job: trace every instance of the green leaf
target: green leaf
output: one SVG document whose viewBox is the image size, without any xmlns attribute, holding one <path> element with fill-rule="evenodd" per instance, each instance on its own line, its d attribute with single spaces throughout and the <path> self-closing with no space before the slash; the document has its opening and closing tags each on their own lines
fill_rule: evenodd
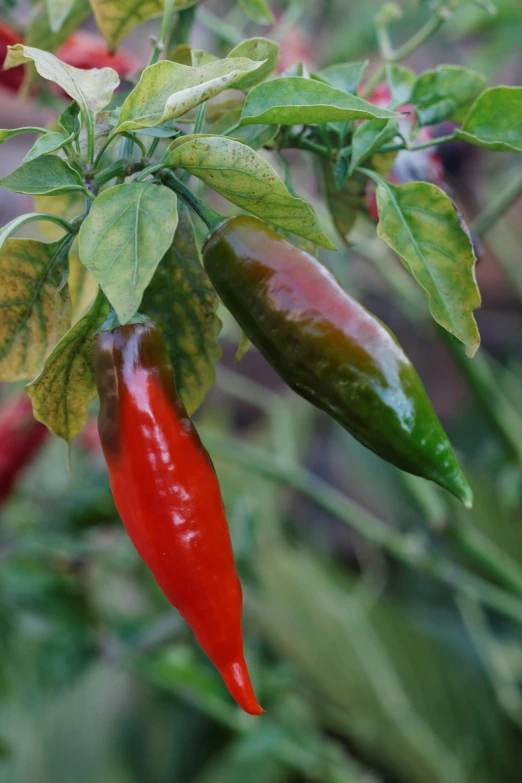
<svg viewBox="0 0 522 783">
<path fill-rule="evenodd" d="M 239 343 L 236 352 L 234 362 L 239 363 L 245 355 L 253 346 L 251 342 L 244 332 L 242 331 Z"/>
<path fill-rule="evenodd" d="M 292 196 L 273 168 L 259 155 L 249 147 L 225 137 L 214 137 L 200 138 L 196 137 L 168 152 L 165 159 L 166 166 L 183 168 L 204 181 L 213 189 L 228 200 L 261 218 L 329 249 L 335 249 L 323 231 L 312 209 L 304 200 Z"/>
<path fill-rule="evenodd" d="M 275 19 L 266 1 L 267 0 L 238 0 L 239 4 L 246 15 L 254 22 L 261 25 L 271 25 L 275 23 Z"/>
<path fill-rule="evenodd" d="M 221 356 L 221 350 L 216 338 L 221 328 L 221 322 L 217 316 L 218 298 L 202 266 L 200 254 L 189 212 L 181 201 L 179 205 L 179 221 L 174 237 L 174 241 L 159 265 L 144 295 L 140 310 L 151 317 L 162 331 L 175 371 L 177 389 L 189 414 L 193 414 L 202 403 L 206 394 L 215 383 L 215 364 Z"/>
<path fill-rule="evenodd" d="M 316 80 L 299 77 L 283 77 L 256 86 L 247 96 L 243 110 L 241 124 L 273 123 L 285 125 L 322 123 L 349 120 L 372 119 L 401 119 L 401 114 L 376 107 L 364 100 L 348 93 L 336 89 Z"/>
<path fill-rule="evenodd" d="M 386 79 L 390 90 L 392 101 L 392 106 L 398 107 L 407 103 L 410 101 L 413 87 L 417 79 L 416 73 L 412 70 L 406 67 L 394 64 L 387 64 L 385 67 Z"/>
<path fill-rule="evenodd" d="M 55 52 L 85 20 L 91 13 L 89 0 L 73 0 L 69 13 L 58 30 L 54 32 L 50 27 L 47 9 L 42 1 L 31 15 L 25 41 L 28 46 L 35 45 L 48 52 Z"/>
<path fill-rule="evenodd" d="M 365 190 L 367 178 L 358 172 L 354 173 L 350 178 L 345 181 L 341 189 L 338 188 L 335 180 L 332 162 L 323 159 L 319 162 L 323 173 L 324 189 L 327 203 L 335 226 L 343 238 L 346 239 L 354 226 L 358 213 L 366 209 Z"/>
<path fill-rule="evenodd" d="M 355 95 L 360 84 L 365 71 L 370 61 L 366 60 L 364 61 L 358 61 L 335 64 L 324 69 L 319 72 L 316 77 L 312 74 L 312 78 L 318 78 L 325 82 L 334 88 Z"/>
<path fill-rule="evenodd" d="M 0 306 L 2 313 L 0 329 L 0 379 L 4 381 L 24 380 L 35 376 L 40 370 L 45 358 L 68 328 L 70 320 L 70 306 L 67 288 L 62 287 L 63 267 L 63 240 L 49 244 L 27 239 L 9 239 L 0 250 Z"/>
<path fill-rule="evenodd" d="M 81 129 L 80 108 L 77 102 L 73 101 L 61 114 L 58 121 L 63 130 L 66 132 L 67 136 L 77 136 Z"/>
<path fill-rule="evenodd" d="M 42 195 L 49 194 L 57 195 L 73 191 L 86 190 L 79 173 L 64 160 L 54 155 L 43 155 L 22 165 L 10 174 L 0 180 L 0 186 L 15 192 L 29 194 L 38 194 Z"/>
<path fill-rule="evenodd" d="M 121 0 L 91 0 L 92 9 L 98 28 L 108 44 L 110 52 L 114 52 L 118 46 L 136 26 L 163 13 L 164 5 L 164 0 Z M 202 0 L 173 0 L 174 10 L 180 11 L 195 5 Z"/>
<path fill-rule="evenodd" d="M 436 124 L 448 119 L 455 121 L 462 121 L 472 103 L 488 84 L 483 76 L 469 69 L 463 67 L 450 65 L 443 65 L 420 75 L 414 85 L 411 94 L 411 100 L 415 107 L 415 111 L 418 122 L 421 126 Z"/>
<path fill-rule="evenodd" d="M 122 324 L 128 322 L 139 308 L 143 293 L 152 278 L 158 264 L 172 243 L 177 223 L 177 200 L 175 194 L 167 188 L 149 182 L 117 185 L 103 192 L 95 200 L 88 216 L 83 223 L 79 235 L 80 258 L 104 291 Z"/>
<path fill-rule="evenodd" d="M 261 37 L 256 37 L 244 41 L 237 46 L 228 54 L 228 58 L 246 58 L 252 61 L 264 63 L 253 72 L 239 79 L 234 85 L 235 89 L 245 90 L 265 80 L 276 67 L 279 59 L 279 45 L 271 40 Z"/>
<path fill-rule="evenodd" d="M 51 432 L 69 442 L 83 430 L 87 420 L 88 406 L 97 395 L 94 365 L 94 347 L 97 329 L 103 322 L 110 311 L 105 297 L 100 291 L 89 311 L 67 332 L 47 358 L 40 375 L 26 387 L 32 401 L 34 417 L 44 423 Z"/>
<path fill-rule="evenodd" d="M 369 120 L 359 125 L 354 132 L 352 139 L 352 154 L 349 171 L 349 174 L 353 173 L 354 169 L 364 160 L 378 150 L 385 144 L 396 136 L 399 132 L 399 127 L 397 121 L 393 120 Z"/>
<path fill-rule="evenodd" d="M 87 70 L 73 67 L 64 63 L 48 51 L 20 44 L 9 48 L 4 66 L 5 70 L 23 63 L 34 61 L 37 72 L 44 78 L 56 83 L 74 100 L 78 103 L 85 122 L 89 127 L 93 125 L 95 114 L 103 109 L 105 105 L 109 102 L 114 91 L 120 82 L 118 74 L 112 68 L 106 67 L 100 69 L 94 68 Z"/>
<path fill-rule="evenodd" d="M 37 133 L 48 134 L 48 129 L 29 126 L 30 127 L 24 127 L 13 129 L 0 129 L 0 145 L 6 141 L 11 138 L 20 134 L 29 132 L 31 133 L 35 132 Z"/>
<path fill-rule="evenodd" d="M 496 151 L 522 151 L 522 87 L 511 87 L 501 86 L 486 90 L 477 98 L 464 122 L 461 130 L 456 131 L 457 136 L 472 144 Z"/>
<path fill-rule="evenodd" d="M 46 0 L 47 11 L 49 22 L 49 26 L 52 32 L 56 32 L 60 29 L 70 13 L 74 4 L 74 0 Z"/>
<path fill-rule="evenodd" d="M 54 152 L 60 149 L 72 139 L 66 138 L 60 133 L 56 132 L 49 132 L 38 139 L 23 159 L 23 163 L 26 163 L 37 158 L 44 154 Z"/>
<path fill-rule="evenodd" d="M 190 67 L 164 60 L 145 69 L 138 84 L 125 101 L 122 107 L 118 124 L 112 135 L 121 132 L 160 125 L 168 120 L 177 118 L 196 106 L 235 84 L 242 76 L 260 67 L 260 63 L 243 58 L 232 58 L 214 62 L 198 67 Z"/>
<path fill-rule="evenodd" d="M 377 188 L 377 201 L 380 218 L 377 231 L 380 238 L 398 254 L 414 277 L 427 294 L 431 314 L 436 321 L 465 344 L 468 356 L 473 356 L 479 346 L 480 338 L 472 311 L 480 305 L 480 295 L 477 287 L 474 270 L 476 260 L 468 232 L 449 197 L 435 185 L 424 182 L 413 182 L 398 186 L 381 182 Z"/>
</svg>

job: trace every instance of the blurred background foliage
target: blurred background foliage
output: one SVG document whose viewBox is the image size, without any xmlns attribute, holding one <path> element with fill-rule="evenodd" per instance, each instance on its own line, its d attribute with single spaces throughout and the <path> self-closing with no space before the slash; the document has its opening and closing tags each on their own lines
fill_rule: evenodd
<svg viewBox="0 0 522 783">
<path fill-rule="evenodd" d="M 484 302 L 477 316 L 484 346 L 471 364 L 428 318 L 424 302 L 398 262 L 376 238 L 371 222 L 360 220 L 347 248 L 323 256 L 343 283 L 391 326 L 414 361 L 470 477 L 476 498 L 474 511 L 465 513 L 445 494 L 375 458 L 340 429 L 285 388 L 255 350 L 233 365 L 239 332 L 224 311 L 223 358 L 216 386 L 194 418 L 217 466 L 244 590 L 247 657 L 265 717 L 244 716 L 232 703 L 220 679 L 136 555 L 116 514 L 95 432 L 95 419 L 72 447 L 71 472 L 67 472 L 65 445 L 49 437 L 0 510 L 0 782 L 5 783 L 294 783 L 518 783 L 522 766 L 522 546 L 521 505 L 522 415 L 522 204 L 516 205 L 493 225 L 476 225 L 482 244 L 477 274 Z M 198 8 L 192 44 L 217 53 L 249 35 L 267 34 L 282 44 L 282 69 L 302 59 L 310 68 L 377 56 L 374 21 L 378 1 L 319 0 L 272 3 L 277 23 L 268 30 L 250 22 L 239 6 L 229 0 L 211 0 Z M 495 16 L 479 1 L 462 2 L 450 22 L 406 63 L 418 72 L 449 61 L 484 71 L 491 83 L 521 84 L 522 5 L 519 0 L 492 0 Z M 487 153 L 456 143 L 442 148 L 446 181 L 468 217 L 473 219 L 522 169 L 517 156 Z M 295 154 L 290 162 L 292 184 L 311 199 L 327 227 L 329 219 L 309 157 Z M 40 97 L 25 104 L 0 96 L 12 127 L 52 116 Z M 399 2 L 403 16 L 392 28 L 399 44 L 415 31 L 430 12 L 431 2 Z M 151 23 L 136 30 L 123 47 L 146 60 Z M 0 191 L 1 224 L 22 211 L 25 197 Z M 22 158 L 26 142 L 20 136 L 9 149 Z M 22 21 L 28 6 L 12 4 L 12 17 Z M 1 171 L 13 168 L 2 148 Z M 14 389 L 1 387 L 4 402 Z"/>
</svg>

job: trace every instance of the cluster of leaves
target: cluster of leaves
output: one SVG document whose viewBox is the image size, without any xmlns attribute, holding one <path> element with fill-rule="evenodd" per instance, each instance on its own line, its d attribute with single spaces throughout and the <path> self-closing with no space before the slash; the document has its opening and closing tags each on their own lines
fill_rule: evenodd
<svg viewBox="0 0 522 783">
<path fill-rule="evenodd" d="M 199 252 L 190 218 L 184 210 L 178 223 L 178 193 L 183 194 L 182 182 L 168 174 L 181 169 L 184 179 L 193 174 L 232 203 L 292 234 L 328 249 L 334 248 L 307 202 L 293 195 L 258 149 L 303 148 L 318 152 L 324 169 L 327 195 L 336 224 L 346 239 L 357 212 L 353 205 L 371 177 L 377 183 L 378 234 L 399 256 L 427 294 L 434 319 L 464 342 L 471 356 L 480 342 L 472 310 L 481 302 L 474 278 L 475 256 L 468 232 L 446 192 L 426 181 L 393 186 L 383 177 L 396 150 L 413 148 L 401 127 L 401 105 L 412 104 L 419 128 L 449 119 L 461 123 L 452 136 L 492 150 L 522 150 L 520 123 L 522 88 L 487 88 L 482 77 L 462 67 L 443 66 L 418 76 L 399 65 L 387 65 L 386 76 L 391 96 L 390 106 L 382 109 L 357 95 L 367 63 L 343 63 L 311 75 L 298 66 L 292 74 L 270 79 L 278 57 L 278 45 L 264 38 L 244 40 L 223 59 L 184 46 L 167 59 L 145 68 L 135 88 L 125 96 L 112 95 L 120 80 L 111 68 L 80 70 L 64 64 L 50 53 L 25 44 L 11 47 L 4 68 L 32 62 L 41 76 L 56 83 L 73 99 L 52 131 L 44 129 L 20 167 L 2 179 L 1 186 L 51 203 L 51 213 L 37 212 L 17 218 L 1 230 L 2 305 L 8 313 L 0 337 L 0 367 L 3 380 L 39 377 L 28 387 L 38 416 L 57 434 L 70 441 L 84 426 L 88 405 L 95 393 L 91 354 L 94 334 L 107 313 L 106 298 L 122 323 L 130 320 L 141 305 L 163 328 L 175 362 L 181 394 L 192 413 L 213 383 L 213 364 L 218 356 L 216 298 L 200 266 Z M 67 257 L 78 232 L 80 260 L 104 292 L 72 327 L 67 279 Z M 68 232 L 53 244 L 7 238 L 28 219 L 58 221 Z M 120 138 L 142 150 L 142 159 L 114 159 L 114 144 Z M 141 139 L 152 139 L 152 151 L 161 143 L 165 148 L 161 157 L 152 160 Z M 216 102 L 212 100 L 229 88 L 242 91 L 245 97 Z M 0 130 L 0 141 L 30 129 Z M 198 133 L 184 133 L 185 122 L 196 122 Z M 117 176 L 123 183 L 106 187 Z M 28 273 L 16 273 L 24 263 Z"/>
</svg>

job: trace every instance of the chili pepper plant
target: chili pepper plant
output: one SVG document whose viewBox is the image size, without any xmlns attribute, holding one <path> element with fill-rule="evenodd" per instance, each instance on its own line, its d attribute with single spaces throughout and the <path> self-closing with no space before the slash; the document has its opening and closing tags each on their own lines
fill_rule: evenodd
<svg viewBox="0 0 522 783">
<path fill-rule="evenodd" d="M 256 524 L 256 566 L 236 552 L 237 570 L 244 579 L 262 637 L 301 673 L 311 677 L 323 707 L 300 739 L 287 737 L 268 752 L 277 768 L 315 780 L 373 780 L 339 743 L 326 737 L 323 727 L 348 737 L 362 757 L 403 781 L 510 781 L 522 709 L 515 673 L 490 661 L 495 627 L 521 641 L 522 548 L 518 537 L 511 550 L 482 531 L 472 507 L 475 488 L 480 506 L 485 501 L 469 455 L 457 438 L 451 445 L 414 365 L 389 327 L 358 302 L 345 273 L 354 252 L 362 256 L 389 289 L 392 302 L 417 329 L 431 322 L 495 437 L 505 466 L 520 472 L 522 417 L 492 359 L 482 350 L 475 312 L 482 302 L 475 271 L 482 241 L 522 193 L 520 172 L 477 216 L 456 201 L 444 175 L 444 148 L 480 149 L 488 156 L 522 153 L 522 86 L 490 84 L 483 74 L 464 65 L 442 64 L 421 72 L 403 64 L 470 6 L 485 16 L 496 11 L 494 3 L 436 0 L 412 15 L 418 27 L 398 45 L 402 8 L 392 3 L 380 7 L 372 24 L 379 51 L 376 61 L 347 59 L 315 70 L 300 62 L 279 70 L 278 25 L 265 0 L 240 0 L 239 7 L 267 34 L 241 38 L 196 0 L 159 0 L 137 6 L 126 0 L 47 0 L 19 34 L 12 15 L 5 27 L 7 50 L 0 85 L 37 97 L 44 81 L 54 86 L 52 106 L 61 106 L 50 126 L 0 129 L 3 151 L 17 134 L 37 134 L 23 162 L 0 180 L 2 189 L 34 197 L 34 211 L 19 215 L 0 229 L 0 381 L 25 383 L 36 420 L 69 445 L 83 432 L 96 397 L 100 396 L 99 430 L 117 510 L 136 548 L 165 595 L 187 621 L 239 704 L 256 718 L 246 725 L 218 683 L 214 702 L 189 674 L 186 679 L 200 709 L 240 737 L 262 735 L 264 720 L 284 736 L 281 708 L 269 675 L 253 676 L 258 704 L 245 663 L 241 627 L 242 598 L 219 486 L 208 452 L 264 481 L 293 488 L 343 524 L 382 559 L 408 572 L 425 590 L 445 590 L 487 672 L 477 683 L 499 716 L 490 732 L 512 750 L 498 778 L 490 776 L 497 759 L 481 744 L 467 756 L 451 746 L 451 732 L 465 738 L 474 721 L 434 726 L 400 684 L 401 676 L 382 652 L 382 630 L 409 622 L 384 603 L 368 620 L 376 584 L 340 584 L 304 549 L 293 551 L 275 508 L 263 534 Z M 273 451 L 201 427 L 201 441 L 191 419 L 215 384 L 223 320 L 241 336 L 236 360 L 256 348 L 280 377 L 305 418 L 316 410 L 342 434 L 347 453 L 366 465 L 366 448 L 375 454 L 375 494 L 387 463 L 424 523 L 416 531 L 394 527 L 299 465 L 300 438 L 281 446 L 281 395 L 264 390 L 225 368 L 220 387 L 265 411 L 274 431 Z M 346 668 L 333 690 L 328 677 L 316 677 L 351 629 L 342 612 L 328 625 L 317 595 L 352 609 L 359 648 L 346 641 Z M 147 64 L 117 51 L 130 33 L 149 18 L 158 20 Z M 200 18 L 228 43 L 224 56 L 192 46 L 191 34 Z M 87 58 L 74 42 L 88 39 L 78 30 L 92 11 L 108 54 L 90 38 Z M 295 183 L 294 169 L 302 159 L 312 166 L 317 185 L 304 191 Z M 308 656 L 300 622 L 304 616 L 325 645 Z M 137 667 L 165 687 L 163 671 L 156 658 Z M 370 692 L 380 684 L 395 706 L 370 707 Z M 363 725 L 367 719 L 386 733 L 381 747 Z M 23 238 L 30 222 L 55 238 Z M 374 674 L 356 676 L 365 658 Z"/>
</svg>

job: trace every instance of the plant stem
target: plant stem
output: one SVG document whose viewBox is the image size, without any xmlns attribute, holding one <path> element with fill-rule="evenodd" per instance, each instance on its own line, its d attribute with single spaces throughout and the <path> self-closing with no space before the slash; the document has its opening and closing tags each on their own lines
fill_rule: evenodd
<svg viewBox="0 0 522 783">
<path fill-rule="evenodd" d="M 235 46 L 243 41 L 243 37 L 232 25 L 221 19 L 208 11 L 203 7 L 199 7 L 198 18 L 205 27 L 226 42 Z"/>
<path fill-rule="evenodd" d="M 141 161 L 134 161 L 127 159 L 120 158 L 111 165 L 102 171 L 94 177 L 94 184 L 97 190 L 105 184 L 116 177 L 124 177 L 129 176 L 136 172 L 140 171 L 145 167 L 145 163 Z"/>
<path fill-rule="evenodd" d="M 160 163 L 153 164 L 146 167 L 135 177 L 135 182 L 139 182 L 143 180 L 148 176 L 155 173 L 163 168 L 164 164 L 160 162 Z"/>
<path fill-rule="evenodd" d="M 439 555 L 419 546 L 418 542 L 394 531 L 389 525 L 358 505 L 322 479 L 301 467 L 255 447 L 249 446 L 233 438 L 218 436 L 205 429 L 202 438 L 214 453 L 245 470 L 253 471 L 266 478 L 278 482 L 303 494 L 336 518 L 356 531 L 372 544 L 381 548 L 404 565 L 424 573 L 454 590 L 458 594 L 478 601 L 522 625 L 522 603 L 519 598 L 512 595 Z"/>
<path fill-rule="evenodd" d="M 519 172 L 508 185 L 500 189 L 497 196 L 493 198 L 486 208 L 476 217 L 472 224 L 472 228 L 476 232 L 478 236 L 482 236 L 488 232 L 494 225 L 498 219 L 502 217 L 510 208 L 522 195 L 522 174 Z"/>
<path fill-rule="evenodd" d="M 437 9 L 424 25 L 401 46 L 395 50 L 388 44 L 382 54 L 385 55 L 385 62 L 378 67 L 368 81 L 362 93 L 362 97 L 367 98 L 385 77 L 385 65 L 388 63 L 396 63 L 400 62 L 408 57 L 435 34 L 449 17 L 449 13 L 447 10 Z"/>
<path fill-rule="evenodd" d="M 153 65 L 158 61 L 159 57 L 164 51 L 171 27 L 172 19 L 174 12 L 174 0 L 165 0 L 162 22 L 159 36 L 155 43 L 149 59 L 147 67 Z"/>
<path fill-rule="evenodd" d="M 152 141 L 147 152 L 146 158 L 151 158 L 155 151 L 159 143 L 160 139 L 159 137 L 155 137 Z"/>
<path fill-rule="evenodd" d="M 182 44 L 187 44 L 189 41 L 191 29 L 196 16 L 196 6 L 192 6 L 179 12 L 177 22 L 171 37 L 170 44 L 171 49 L 176 46 Z"/>
<path fill-rule="evenodd" d="M 282 148 L 293 148 L 300 149 L 312 152 L 324 158 L 331 160 L 333 160 L 335 156 L 324 146 L 309 139 L 298 137 L 290 137 L 287 144 L 284 144 Z"/>
<path fill-rule="evenodd" d="M 217 213 L 209 207 L 190 190 L 185 183 L 184 183 L 169 170 L 163 169 L 160 178 L 164 185 L 168 187 L 179 195 L 185 202 L 203 221 L 212 232 L 218 225 L 224 222 L 225 218 Z"/>
<path fill-rule="evenodd" d="M 142 153 L 142 157 L 146 157 L 147 153 L 146 147 L 140 139 L 136 136 L 129 133 L 125 132 L 121 135 L 123 136 L 131 141 L 132 143 L 137 145 L 140 149 Z"/>
<path fill-rule="evenodd" d="M 200 134 L 205 120 L 205 116 L 208 102 L 206 101 L 199 105 L 193 131 L 194 134 Z"/>
</svg>

